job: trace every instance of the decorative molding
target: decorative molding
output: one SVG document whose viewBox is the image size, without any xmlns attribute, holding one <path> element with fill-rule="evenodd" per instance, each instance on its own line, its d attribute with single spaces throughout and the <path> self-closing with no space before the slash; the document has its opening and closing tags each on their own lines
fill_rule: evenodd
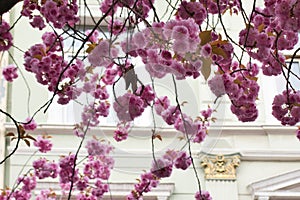
<svg viewBox="0 0 300 200">
<path fill-rule="evenodd" d="M 160 183 L 157 188 L 153 188 L 149 193 L 145 193 L 144 196 L 147 197 L 155 197 L 159 199 L 166 200 L 173 194 L 175 188 L 175 184 L 173 183 Z M 125 196 L 129 194 L 129 193 L 134 187 L 132 186 L 136 183 L 130 183 L 127 182 L 123 183 L 109 183 L 109 186 L 110 192 L 105 194 L 104 197 L 110 197 L 111 194 L 112 196 L 113 197 L 120 197 L 120 199 L 124 199 Z M 41 190 L 45 189 L 46 188 L 51 188 L 51 190 L 57 194 L 55 195 L 61 195 L 60 187 L 58 182 L 50 181 L 38 181 L 37 186 L 35 190 L 35 194 L 39 194 Z"/>
<path fill-rule="evenodd" d="M 201 166 L 204 168 L 205 178 L 208 180 L 236 180 L 236 169 L 240 164 L 240 158 L 238 155 L 230 156 L 219 155 L 215 155 L 215 156 L 205 156 L 201 162 Z"/>
<path fill-rule="evenodd" d="M 268 197 L 272 199 L 277 199 L 277 198 L 289 200 L 296 199 L 300 199 L 300 170 L 296 170 L 291 172 L 290 172 L 269 178 L 250 184 L 248 187 L 253 198 L 253 199 L 257 199 L 259 200 Z"/>
<path fill-rule="evenodd" d="M 295 127 L 287 127 L 279 125 L 250 125 L 252 126 L 242 124 L 230 125 L 213 125 L 213 123 L 209 129 L 210 135 L 215 135 L 219 136 L 228 135 L 243 135 L 246 133 L 252 135 L 267 135 L 271 134 L 271 135 L 275 134 L 294 135 L 296 130 Z M 66 125 L 60 124 L 39 124 L 37 129 L 32 133 L 43 133 L 45 132 L 61 134 L 73 134 L 74 125 L 70 124 Z M 91 130 L 92 133 L 104 133 L 102 132 L 113 134 L 115 127 L 113 126 L 102 126 L 100 127 L 92 127 Z M 142 135 L 148 134 L 152 135 L 151 127 L 134 127 L 132 130 L 133 134 Z M 174 134 L 181 134 L 173 128 L 161 128 L 160 132 L 165 136 L 174 137 Z M 11 123 L 5 123 L 4 125 L 7 131 L 12 131 L 17 128 Z"/>
<path fill-rule="evenodd" d="M 46 133 L 52 135 L 74 135 L 73 131 L 74 127 L 74 125 L 68 124 L 69 125 L 57 124 L 39 124 L 36 130 L 32 131 L 31 132 L 32 135 L 37 135 Z M 97 127 L 91 127 L 89 131 L 90 131 L 91 135 L 104 135 L 113 136 L 116 128 L 115 126 L 99 126 Z M 131 129 L 130 136 L 132 137 L 139 136 L 152 136 L 152 127 L 134 127 Z M 178 136 L 182 134 L 181 133 L 172 128 L 162 128 L 159 132 L 162 137 L 166 137 L 173 138 Z M 16 128 L 14 124 L 10 123 L 5 123 L 4 126 L 7 132 L 8 131 L 16 131 Z"/>
<path fill-rule="evenodd" d="M 214 148 L 214 149 L 207 151 L 202 151 L 199 153 L 199 157 L 202 157 L 208 154 L 212 154 L 216 155 L 221 153 L 225 155 L 238 154 L 240 155 L 240 159 L 243 161 L 292 161 L 290 162 L 300 161 L 300 150 L 290 149 L 272 149 L 268 148 L 264 149 L 255 149 L 251 150 L 245 149 L 246 150 L 239 148 L 240 149 L 234 148 Z"/>
</svg>

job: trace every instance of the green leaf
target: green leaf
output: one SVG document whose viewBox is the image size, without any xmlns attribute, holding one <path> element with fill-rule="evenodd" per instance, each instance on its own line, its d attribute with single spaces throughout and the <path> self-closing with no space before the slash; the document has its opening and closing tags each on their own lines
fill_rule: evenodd
<svg viewBox="0 0 300 200">
<path fill-rule="evenodd" d="M 207 81 L 211 73 L 211 66 L 212 62 L 210 58 L 203 58 L 201 59 L 202 61 L 201 74 L 203 75 L 205 80 Z"/>
</svg>

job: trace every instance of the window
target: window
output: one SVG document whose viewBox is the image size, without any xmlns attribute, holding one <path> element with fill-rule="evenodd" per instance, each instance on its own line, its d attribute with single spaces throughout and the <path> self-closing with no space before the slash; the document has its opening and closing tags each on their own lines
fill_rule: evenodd
<svg viewBox="0 0 300 200">
<path fill-rule="evenodd" d="M 84 105 L 86 105 L 88 101 L 92 101 L 91 98 L 84 94 L 83 94 L 74 101 L 70 101 L 67 105 L 59 105 L 57 102 L 57 98 L 54 100 L 48 112 L 48 116 L 47 123 L 54 124 L 73 124 L 81 122 L 81 114 Z M 118 123 L 118 119 L 116 114 L 113 108 L 113 102 L 115 101 L 112 86 L 108 86 L 107 89 L 109 93 L 109 101 L 111 105 L 110 109 L 110 113 L 108 117 L 102 117 L 99 119 L 102 126 L 114 126 Z M 82 43 L 78 40 L 74 40 L 72 37 L 68 37 L 64 42 L 64 46 L 69 50 L 65 53 L 65 59 L 70 60 L 80 47 Z M 152 122 L 148 119 L 152 119 L 151 108 L 147 107 L 142 115 L 134 120 L 134 126 L 149 126 Z M 138 77 L 147 81 L 142 83 L 146 84 L 149 83 L 150 79 L 145 77 L 148 73 L 146 72 L 142 62 L 140 59 L 131 59 L 131 62 L 136 66 L 134 70 L 139 72 L 136 72 L 143 75 L 143 77 Z M 115 93 L 117 96 L 126 92 L 125 87 L 125 81 L 121 78 L 120 81 L 116 84 L 115 89 Z M 106 27 L 100 27 L 101 31 L 99 31 L 99 38 L 105 38 L 109 34 Z M 94 27 L 89 26 L 85 27 L 79 25 L 78 30 L 83 33 L 86 32 L 83 30 L 90 30 Z M 79 54 L 79 58 L 83 58 L 87 56 L 85 52 L 86 46 Z M 101 74 L 105 68 L 100 67 L 93 70 L 97 72 Z M 89 63 L 86 58 L 84 64 L 88 67 Z M 69 34 L 72 36 L 75 32 L 71 30 Z M 49 97 L 51 97 L 53 93 L 49 91 Z M 122 38 L 117 39 L 122 41 Z"/>
</svg>

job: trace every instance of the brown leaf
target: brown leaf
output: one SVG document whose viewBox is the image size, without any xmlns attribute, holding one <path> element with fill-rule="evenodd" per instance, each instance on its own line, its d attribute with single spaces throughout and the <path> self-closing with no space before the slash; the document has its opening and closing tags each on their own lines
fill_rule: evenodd
<svg viewBox="0 0 300 200">
<path fill-rule="evenodd" d="M 246 24 L 246 29 L 255 28 L 250 24 Z"/>
<path fill-rule="evenodd" d="M 200 45 L 202 46 L 206 44 L 212 40 L 211 34 L 211 30 L 207 31 L 204 31 L 200 32 L 199 36 L 201 40 L 201 41 Z"/>
<path fill-rule="evenodd" d="M 250 80 L 254 80 L 253 81 L 257 82 L 258 78 L 258 77 L 249 76 L 245 76 Z"/>
<path fill-rule="evenodd" d="M 273 34 L 275 33 L 269 32 L 266 34 L 269 36 L 274 36 L 275 37 L 277 35 Z"/>
<path fill-rule="evenodd" d="M 211 73 L 211 66 L 212 62 L 210 58 L 203 58 L 201 59 L 202 61 L 201 74 L 203 75 L 205 80 L 209 80 L 208 79 Z"/>
<path fill-rule="evenodd" d="M 87 53 L 91 53 L 93 49 L 98 45 L 94 43 L 90 43 L 92 44 L 88 44 L 87 43 L 88 47 L 86 51 Z"/>
<path fill-rule="evenodd" d="M 222 48 L 214 46 L 212 46 L 212 52 L 217 55 L 219 55 L 226 59 L 227 58 L 228 58 L 227 54 L 226 53 Z"/>
<path fill-rule="evenodd" d="M 214 122 L 218 119 L 214 117 L 210 119 L 212 120 L 210 121 Z"/>
<path fill-rule="evenodd" d="M 232 82 L 239 85 L 242 83 L 241 80 L 237 79 L 236 79 Z"/>
<path fill-rule="evenodd" d="M 16 135 L 12 132 L 10 132 L 5 135 L 6 136 L 14 136 Z"/>
<path fill-rule="evenodd" d="M 94 138 L 92 139 L 98 140 L 98 139 L 95 135 L 91 136 Z"/>
<path fill-rule="evenodd" d="M 181 104 L 181 106 L 183 106 L 188 103 L 187 101 L 183 101 Z"/>
<path fill-rule="evenodd" d="M 29 148 L 30 146 L 30 141 L 26 139 L 24 139 L 24 141 Z"/>
<path fill-rule="evenodd" d="M 184 140 L 186 138 L 182 136 L 179 136 L 178 139 L 180 140 Z"/>
<path fill-rule="evenodd" d="M 265 26 L 266 25 L 262 24 L 260 25 L 259 25 L 257 29 L 258 29 L 259 33 L 262 32 L 265 27 Z"/>
<path fill-rule="evenodd" d="M 161 142 L 162 140 L 162 139 L 161 135 L 157 134 L 155 134 L 154 136 L 153 134 L 153 139 L 157 139 L 156 138 L 160 140 Z"/>
<path fill-rule="evenodd" d="M 39 54 L 37 54 L 32 57 L 35 58 L 39 60 L 43 60 L 42 59 L 43 56 Z"/>
<path fill-rule="evenodd" d="M 19 124 L 18 129 L 20 133 L 21 137 L 24 136 L 24 135 L 26 132 L 23 126 L 21 124 L 20 126 Z"/>
<path fill-rule="evenodd" d="M 216 45 L 216 47 L 220 45 L 223 45 L 228 44 L 228 40 L 223 40 L 219 39 L 219 40 L 214 41 L 210 43 L 212 47 L 215 47 Z"/>
<path fill-rule="evenodd" d="M 28 134 L 24 137 L 35 141 L 37 140 L 32 136 Z"/>
<path fill-rule="evenodd" d="M 94 74 L 94 71 L 92 71 L 96 68 L 92 66 L 89 66 L 86 71 L 86 72 L 90 74 Z"/>
</svg>

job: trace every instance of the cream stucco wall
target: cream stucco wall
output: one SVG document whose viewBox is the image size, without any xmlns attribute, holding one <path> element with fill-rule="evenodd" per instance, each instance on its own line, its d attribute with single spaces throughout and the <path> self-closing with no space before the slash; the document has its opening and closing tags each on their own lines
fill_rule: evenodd
<svg viewBox="0 0 300 200">
<path fill-rule="evenodd" d="M 273 177 L 299 169 L 300 159 L 300 146 L 294 135 L 294 129 L 270 126 L 241 127 L 227 126 L 220 128 L 211 128 L 212 135 L 216 132 L 222 132 L 218 137 L 208 137 L 206 141 L 201 145 L 193 145 L 193 153 L 197 171 L 201 179 L 201 188 L 210 190 L 215 200 L 233 200 L 230 196 L 235 197 L 239 200 L 253 200 L 249 186 L 254 183 L 268 178 Z M 149 141 L 150 131 L 146 129 L 139 129 L 132 132 L 135 136 L 123 144 L 116 146 L 113 154 L 116 160 L 116 163 L 109 181 L 112 183 L 134 183 L 142 171 L 150 168 L 152 160 L 152 155 L 149 149 L 151 145 Z M 237 169 L 237 177 L 236 181 L 209 181 L 204 179 L 204 173 L 199 162 L 208 154 L 216 155 L 221 154 L 236 154 L 240 155 L 241 161 L 240 165 Z M 39 130 L 33 133 L 34 135 L 43 132 L 53 135 L 54 149 L 48 156 L 49 160 L 58 159 L 60 155 L 70 152 L 75 152 L 79 140 L 72 135 L 71 131 L 71 127 L 57 126 L 41 126 Z M 197 190 L 196 178 L 191 167 L 186 171 L 174 170 L 171 177 L 162 180 L 162 183 L 172 183 L 175 187 L 170 199 L 179 200 L 192 200 L 194 192 Z M 32 154 L 34 150 L 23 145 L 11 159 L 10 178 L 10 184 L 12 184 L 25 162 Z M 162 154 L 160 150 L 183 145 L 177 138 L 177 133 L 171 130 L 162 134 L 164 142 L 156 141 L 157 157 Z M 105 138 L 113 143 L 112 134 L 112 129 L 108 128 L 94 129 L 91 134 L 101 138 Z M 30 164 L 34 158 L 42 156 L 42 154 L 38 154 L 27 163 Z M 8 126 L 6 130 L 13 130 L 13 126 Z M 214 144 L 214 147 L 209 148 L 209 144 Z M 8 148 L 14 148 L 13 143 Z"/>
</svg>

